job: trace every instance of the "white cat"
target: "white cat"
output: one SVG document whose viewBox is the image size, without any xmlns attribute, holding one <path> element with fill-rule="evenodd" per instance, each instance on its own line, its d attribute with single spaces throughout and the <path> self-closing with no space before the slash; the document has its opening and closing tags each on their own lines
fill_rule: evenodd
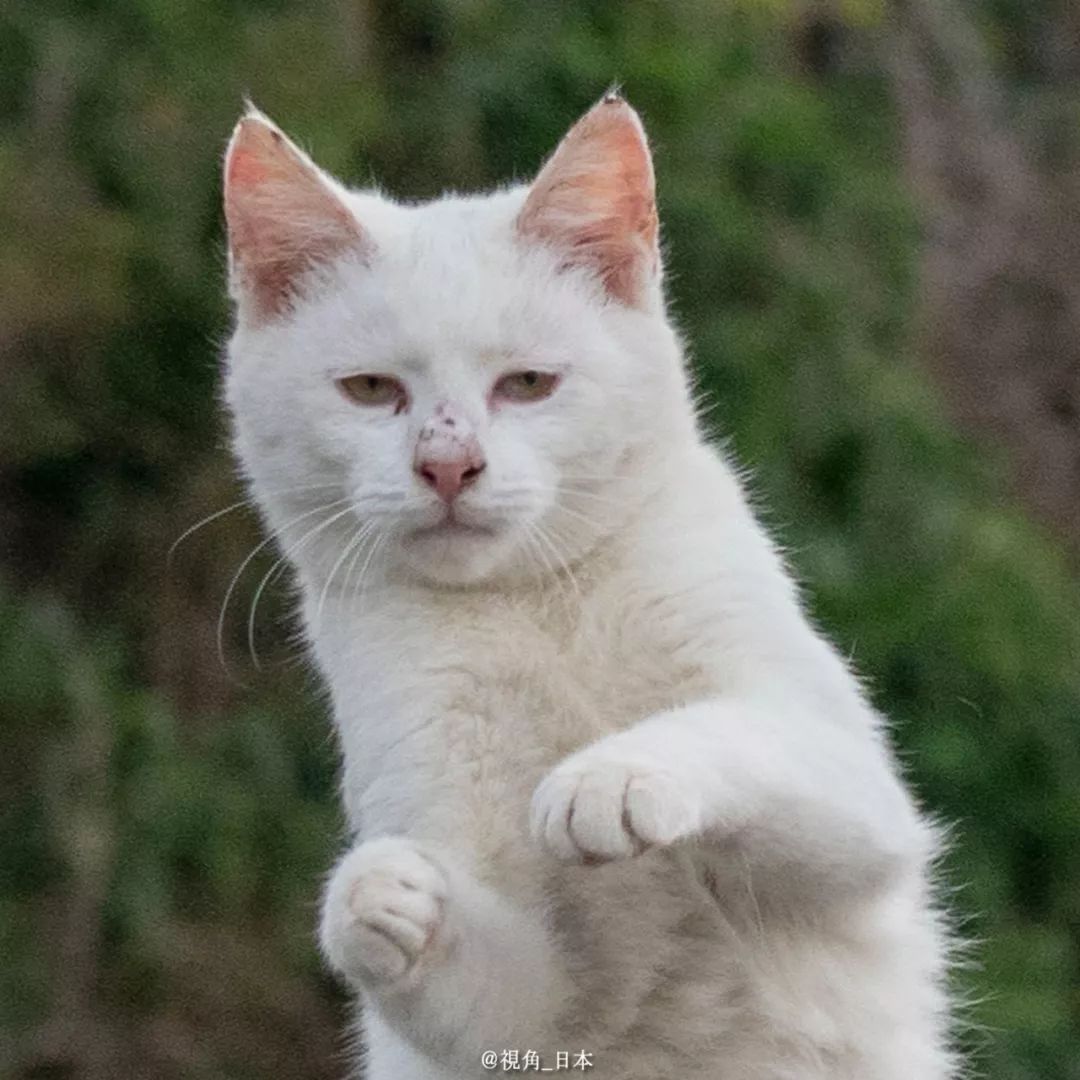
<svg viewBox="0 0 1080 1080">
<path fill-rule="evenodd" d="M 338 186 L 257 112 L 241 119 L 227 152 L 224 188 L 237 325 L 229 350 L 227 388 L 237 451 L 253 491 L 302 584 L 306 633 L 331 690 L 344 759 L 343 797 L 355 839 L 326 888 L 320 939 L 328 961 L 359 991 L 370 1080 L 453 1080 L 527 1068 L 590 1071 L 609 1080 L 936 1080 L 955 1075 L 945 986 L 947 941 L 928 883 L 936 836 L 906 794 L 877 718 L 844 663 L 807 621 L 789 574 L 748 507 L 735 473 L 698 430 L 679 340 L 664 315 L 651 157 L 637 114 L 611 95 L 577 122 L 531 186 L 410 206 Z"/>
</svg>

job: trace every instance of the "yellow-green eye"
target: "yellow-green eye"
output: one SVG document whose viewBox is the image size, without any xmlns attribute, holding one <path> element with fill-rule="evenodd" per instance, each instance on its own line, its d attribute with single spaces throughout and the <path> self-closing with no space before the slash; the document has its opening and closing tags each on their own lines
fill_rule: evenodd
<svg viewBox="0 0 1080 1080">
<path fill-rule="evenodd" d="M 393 377 L 375 374 L 359 374 L 339 379 L 337 383 L 345 395 L 355 402 L 367 406 L 380 406 L 395 405 L 395 411 L 402 411 L 407 401 L 407 395 L 403 384 Z"/>
<path fill-rule="evenodd" d="M 527 370 L 506 375 L 499 379 L 494 388 L 495 396 L 507 400 L 519 402 L 534 402 L 548 397 L 554 390 L 559 380 L 556 374 L 532 370 Z"/>
</svg>

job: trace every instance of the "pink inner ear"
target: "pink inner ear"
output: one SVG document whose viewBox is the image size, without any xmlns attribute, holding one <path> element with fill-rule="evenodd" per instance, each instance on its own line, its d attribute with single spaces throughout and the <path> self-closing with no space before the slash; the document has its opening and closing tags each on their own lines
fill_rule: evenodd
<svg viewBox="0 0 1080 1080">
<path fill-rule="evenodd" d="M 600 276 L 610 294 L 633 307 L 641 303 L 645 282 L 658 268 L 658 222 L 655 203 L 655 187 L 650 155 L 641 124 L 633 110 L 620 99 L 604 100 L 590 111 L 571 129 L 534 183 L 517 223 L 521 233 L 562 248 L 567 256 L 567 265 L 587 265 Z"/>
<path fill-rule="evenodd" d="M 229 158 L 226 179 L 226 185 L 231 188 L 251 186 L 256 185 L 266 180 L 270 174 L 265 165 L 258 155 L 250 149 L 242 146 L 236 146 Z"/>
<path fill-rule="evenodd" d="M 235 274 L 242 297 L 257 320 L 268 318 L 287 310 L 302 275 L 313 267 L 365 245 L 359 224 L 315 166 L 277 130 L 260 117 L 248 116 L 239 122 L 227 155 L 225 171 L 225 210 Z"/>
</svg>

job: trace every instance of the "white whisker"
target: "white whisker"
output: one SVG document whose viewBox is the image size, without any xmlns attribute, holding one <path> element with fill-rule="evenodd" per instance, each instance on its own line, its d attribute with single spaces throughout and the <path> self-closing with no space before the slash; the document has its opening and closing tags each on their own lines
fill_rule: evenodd
<svg viewBox="0 0 1080 1080">
<path fill-rule="evenodd" d="M 366 523 L 369 527 L 365 533 L 362 541 L 355 548 L 344 578 L 341 591 L 343 597 L 349 594 L 350 583 L 358 563 L 363 554 L 366 541 L 370 537 L 373 543 L 377 540 L 377 527 L 374 521 Z"/>
<path fill-rule="evenodd" d="M 543 581 L 546 576 L 555 580 L 558 586 L 558 571 L 543 548 L 542 549 L 537 541 L 536 524 L 529 522 L 525 522 L 526 530 L 525 537 L 529 542 L 530 550 L 534 553 L 537 562 L 542 563 L 542 572 L 538 573 L 538 580 Z"/>
<path fill-rule="evenodd" d="M 568 473 L 561 478 L 561 482 L 566 483 L 572 483 L 580 481 L 604 483 L 617 481 L 626 479 L 625 476 L 615 471 L 611 471 L 604 473 L 590 473 L 576 472 Z"/>
<path fill-rule="evenodd" d="M 376 534 L 358 575 L 353 594 L 355 600 L 358 606 L 362 606 L 367 585 L 366 579 L 369 567 L 373 565 L 373 559 L 391 534 L 387 531 Z M 357 590 L 360 591 L 357 597 Z"/>
<path fill-rule="evenodd" d="M 314 622 L 316 629 L 321 628 L 324 606 L 333 581 L 338 571 L 355 548 L 360 547 L 374 527 L 371 522 L 364 522 L 358 527 L 350 538 L 343 546 L 341 553 L 333 565 L 322 588 L 316 610 Z"/>
<path fill-rule="evenodd" d="M 585 523 L 594 529 L 600 530 L 601 526 L 593 519 L 578 511 L 576 511 L 562 503 L 558 503 L 556 509 L 557 511 L 567 514 Z"/>
<path fill-rule="evenodd" d="M 284 568 L 288 561 L 288 555 L 281 555 L 272 565 L 260 582 L 251 602 L 247 624 L 247 638 L 249 654 L 256 670 L 262 670 L 255 646 L 255 627 L 257 610 L 262 595 L 265 589 L 276 576 L 278 571 Z"/>
<path fill-rule="evenodd" d="M 255 546 L 242 562 L 229 583 L 219 615 L 217 627 L 217 648 L 219 661 L 224 669 L 228 670 L 224 649 L 224 623 L 230 601 L 240 579 L 248 566 L 261 550 L 280 538 L 278 533 L 272 533 Z M 346 502 L 351 502 L 350 497 L 346 496 L 324 505 L 308 510 L 283 526 L 283 531 L 316 514 L 325 513 Z M 336 521 L 337 515 L 330 519 Z M 348 512 L 349 507 L 343 513 Z"/>
<path fill-rule="evenodd" d="M 279 558 L 264 577 L 252 601 L 247 627 L 248 643 L 249 651 L 256 670 L 261 670 L 254 644 L 254 635 L 257 607 L 261 593 L 277 569 L 282 568 L 298 554 L 314 536 L 353 510 L 351 505 L 318 524 L 306 533 Z"/>
<path fill-rule="evenodd" d="M 262 593 L 270 583 L 316 534 L 348 512 L 350 508 L 340 514 L 335 515 L 310 530 L 277 559 L 262 579 L 255 593 L 250 607 L 247 628 L 248 650 L 256 670 L 261 670 L 254 641 L 257 610 Z"/>
<path fill-rule="evenodd" d="M 257 509 L 257 503 L 253 497 L 248 496 L 206 516 L 184 530 L 171 545 L 166 556 L 166 567 L 171 567 L 176 550 L 182 543 L 196 532 L 222 517 L 239 509 L 246 507 Z M 270 493 L 277 494 L 289 493 L 298 491 L 311 492 L 328 489 L 338 489 L 341 485 L 334 483 L 310 485 L 299 485 L 278 489 L 271 489 Z"/>
<path fill-rule="evenodd" d="M 560 490 L 573 498 L 584 498 L 609 505 L 625 507 L 626 498 L 618 498 L 598 493 L 585 488 L 576 487 L 571 485 L 561 484 Z"/>
<path fill-rule="evenodd" d="M 576 595 L 578 609 L 581 604 L 582 597 L 579 585 L 576 578 L 560 550 L 542 526 L 535 522 L 529 527 L 536 539 L 544 544 L 549 552 L 553 555 L 557 565 L 551 567 L 552 576 L 563 598 L 568 613 L 572 618 L 576 608 L 569 601 L 565 592 L 561 578 L 560 569 L 564 572 Z"/>
<path fill-rule="evenodd" d="M 546 539 L 559 562 L 569 579 L 577 596 L 578 604 L 582 603 L 582 595 L 578 581 L 569 562 L 558 546 L 558 542 L 562 542 L 565 547 L 566 541 L 564 536 L 552 527 L 549 522 L 548 527 L 537 526 L 541 536 Z"/>
<path fill-rule="evenodd" d="M 220 518 L 241 508 L 252 506 L 250 498 L 244 498 L 222 509 L 208 515 L 183 531 L 172 544 L 168 550 L 166 557 L 166 568 L 171 569 L 173 559 L 176 551 L 183 541 L 205 526 Z"/>
<path fill-rule="evenodd" d="M 519 537 L 527 546 L 527 553 L 530 557 L 528 563 L 528 568 L 538 584 L 544 581 L 544 568 L 538 564 L 541 562 L 539 549 L 531 534 L 532 525 L 526 523 L 525 531 Z"/>
</svg>

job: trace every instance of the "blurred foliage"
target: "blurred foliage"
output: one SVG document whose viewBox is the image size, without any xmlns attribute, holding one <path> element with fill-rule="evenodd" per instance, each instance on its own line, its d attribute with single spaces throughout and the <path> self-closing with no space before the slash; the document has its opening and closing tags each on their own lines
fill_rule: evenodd
<svg viewBox="0 0 1080 1080">
<path fill-rule="evenodd" d="M 827 25 L 844 40 L 843 63 L 814 64 L 806 49 L 810 5 L 692 0 L 680 3 L 298 0 L 39 0 L 0 11 L 0 384 L 5 410 L 0 432 L 0 685 L 5 744 L 0 760 L 0 1074 L 24 1077 L 314 1077 L 340 1074 L 340 1003 L 319 970 L 311 939 L 319 880 L 339 836 L 329 732 L 320 696 L 291 659 L 287 591 L 276 587 L 258 622 L 259 669 L 246 656 L 246 607 L 268 562 L 254 562 L 225 617 L 226 668 L 217 660 L 216 621 L 231 578 L 259 534 L 241 508 L 185 539 L 170 567 L 166 551 L 191 522 L 236 500 L 215 393 L 218 345 L 227 331 L 217 173 L 221 152 L 245 92 L 341 176 L 413 198 L 528 176 L 576 116 L 616 80 L 643 113 L 656 146 L 672 300 L 720 429 L 744 464 L 820 620 L 870 681 L 926 805 L 956 828 L 945 871 L 964 934 L 981 940 L 959 982 L 976 1002 L 965 1041 L 993 1080 L 1077 1080 L 1080 1065 L 1080 594 L 1057 548 L 1005 497 L 998 461 L 952 432 L 910 353 L 920 222 L 902 187 L 894 118 L 878 57 L 888 41 L 885 3 L 836 3 Z M 1033 6 L 997 0 L 978 9 L 993 42 L 1011 41 L 1036 19 Z"/>
</svg>

